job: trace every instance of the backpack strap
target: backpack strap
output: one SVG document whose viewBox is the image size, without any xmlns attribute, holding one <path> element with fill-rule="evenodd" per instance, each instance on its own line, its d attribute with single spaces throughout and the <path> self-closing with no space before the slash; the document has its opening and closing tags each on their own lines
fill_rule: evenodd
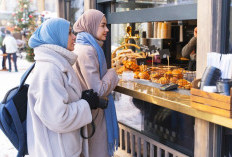
<svg viewBox="0 0 232 157">
<path fill-rule="evenodd" d="M 21 90 L 26 80 L 30 73 L 33 69 L 35 65 L 35 61 L 26 71 L 22 76 L 20 82 L 19 86 L 14 88 L 15 89 L 12 89 L 9 91 L 8 92 L 5 96 L 2 102 L 1 103 L 5 104 L 5 103 L 17 94 L 17 92 Z M 13 92 L 11 91 L 16 90 Z M 12 95 L 9 95 L 10 94 Z"/>
<path fill-rule="evenodd" d="M 24 84 L 31 71 L 32 71 L 34 67 L 36 62 L 34 62 L 26 71 L 21 78 L 19 88 L 18 90 L 20 90 Z"/>
<path fill-rule="evenodd" d="M 14 103 L 12 99 L 11 99 L 9 103 L 7 103 L 5 107 L 10 114 L 10 115 L 12 118 L 13 122 L 15 126 L 18 137 L 19 143 L 18 149 L 18 153 L 17 157 L 21 157 L 24 156 L 24 152 L 26 148 L 25 147 L 26 143 L 25 138 L 26 140 L 26 135 L 24 133 L 23 127 L 21 121 L 20 123 L 20 118 L 19 118 L 17 110 Z"/>
</svg>

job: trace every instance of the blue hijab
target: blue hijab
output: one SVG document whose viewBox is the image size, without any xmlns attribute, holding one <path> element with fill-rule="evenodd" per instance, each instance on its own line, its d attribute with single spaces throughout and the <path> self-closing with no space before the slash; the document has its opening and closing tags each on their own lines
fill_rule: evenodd
<svg viewBox="0 0 232 157">
<path fill-rule="evenodd" d="M 112 94 L 109 94 L 108 97 L 109 101 L 108 106 L 104 111 L 106 122 L 107 135 L 108 147 L 108 152 L 110 156 L 113 156 L 113 154 L 115 150 L 115 147 L 117 150 L 118 144 L 119 134 L 118 125 L 115 107 L 114 100 Z M 92 46 L 96 49 L 98 56 L 99 65 L 100 75 L 101 80 L 106 73 L 107 71 L 107 66 L 105 57 L 104 53 L 102 49 L 95 39 L 92 35 L 86 32 L 81 32 L 80 34 L 79 32 L 76 38 L 76 43 L 82 44 L 85 45 L 90 45 Z"/>
<path fill-rule="evenodd" d="M 37 28 L 37 29 L 30 38 L 28 44 L 31 48 L 34 48 L 39 46 L 43 44 L 52 44 L 60 46 L 64 48 L 67 48 L 68 41 L 68 37 L 70 24 L 71 23 L 66 20 L 61 18 L 54 18 L 50 19 L 41 24 L 41 26 Z"/>
</svg>

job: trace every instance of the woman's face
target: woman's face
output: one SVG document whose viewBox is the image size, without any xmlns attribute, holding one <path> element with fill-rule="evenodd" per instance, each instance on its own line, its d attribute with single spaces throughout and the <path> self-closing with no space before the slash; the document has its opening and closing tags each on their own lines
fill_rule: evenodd
<svg viewBox="0 0 232 157">
<path fill-rule="evenodd" d="M 67 48 L 68 50 L 73 51 L 74 49 L 74 45 L 76 37 L 72 32 L 72 30 L 70 26 L 69 31 L 68 41 Z"/>
<path fill-rule="evenodd" d="M 106 25 L 107 23 L 107 19 L 106 21 L 105 15 L 102 19 L 100 24 L 98 28 L 97 35 L 97 39 L 102 41 L 106 40 L 107 33 L 109 32 L 109 31 Z"/>
</svg>

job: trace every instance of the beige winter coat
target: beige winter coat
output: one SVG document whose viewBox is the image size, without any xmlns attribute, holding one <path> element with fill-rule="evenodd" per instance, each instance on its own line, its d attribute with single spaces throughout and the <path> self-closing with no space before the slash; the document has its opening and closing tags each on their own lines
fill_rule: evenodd
<svg viewBox="0 0 232 157">
<path fill-rule="evenodd" d="M 113 91 L 117 84 L 119 80 L 117 75 L 114 69 L 109 69 L 102 79 L 101 81 L 100 76 L 99 67 L 98 56 L 96 50 L 92 47 L 93 46 L 76 44 L 74 52 L 78 55 L 77 61 L 74 65 L 74 69 L 76 72 L 78 77 L 79 77 L 83 90 L 90 89 L 92 89 L 96 92 L 101 96 L 106 96 Z M 101 108 L 96 110 L 92 110 L 92 116 L 94 120 L 96 126 L 96 130 L 94 135 L 93 137 L 89 139 L 89 151 L 90 157 L 109 157 L 108 153 L 107 142 L 107 136 L 105 119 L 104 112 Z M 91 128 L 89 125 L 88 129 L 90 133 Z"/>
</svg>

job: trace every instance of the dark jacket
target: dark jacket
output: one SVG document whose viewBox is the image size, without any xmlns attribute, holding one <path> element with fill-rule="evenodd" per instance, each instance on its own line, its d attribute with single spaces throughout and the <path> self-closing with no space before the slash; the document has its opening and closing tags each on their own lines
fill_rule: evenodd
<svg viewBox="0 0 232 157">
<path fill-rule="evenodd" d="M 190 41 L 189 40 L 188 44 L 185 45 L 182 50 L 182 56 L 186 58 L 189 58 L 190 59 L 189 62 L 188 70 L 195 71 L 196 69 L 196 49 L 197 39 L 196 37 L 192 37 Z"/>
</svg>

